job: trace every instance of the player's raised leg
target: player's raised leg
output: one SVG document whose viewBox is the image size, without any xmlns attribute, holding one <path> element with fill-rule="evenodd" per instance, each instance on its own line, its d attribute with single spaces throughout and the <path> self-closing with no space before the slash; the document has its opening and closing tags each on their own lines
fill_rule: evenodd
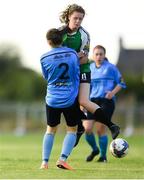
<svg viewBox="0 0 144 180">
<path fill-rule="evenodd" d="M 87 83 L 82 83 L 80 84 L 79 97 L 79 101 L 80 105 L 84 107 L 88 111 L 92 113 L 94 117 L 95 121 L 101 122 L 102 123 L 106 125 L 110 129 L 112 136 L 113 139 L 115 139 L 118 135 L 120 132 L 120 128 L 110 120 L 107 118 L 104 112 L 98 104 L 97 106 L 97 104 L 90 101 L 89 98 L 90 84 L 86 82 Z M 77 137 L 75 146 L 77 145 L 79 141 L 82 134 L 82 133 L 77 132 Z"/>
<path fill-rule="evenodd" d="M 113 140 L 114 139 L 117 137 L 120 132 L 120 128 L 109 119 L 108 119 L 106 115 L 100 106 L 95 103 L 91 102 L 89 99 L 89 92 L 90 84 L 88 83 L 82 83 L 80 84 L 79 99 L 80 105 L 82 105 L 85 109 L 86 107 L 86 110 L 92 113 L 95 118 L 95 120 L 104 124 L 110 129 L 112 136 Z"/>
</svg>

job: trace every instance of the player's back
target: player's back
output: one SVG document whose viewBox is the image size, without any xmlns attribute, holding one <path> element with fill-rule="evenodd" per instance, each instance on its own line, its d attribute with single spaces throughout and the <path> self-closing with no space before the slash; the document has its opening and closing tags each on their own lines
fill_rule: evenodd
<svg viewBox="0 0 144 180">
<path fill-rule="evenodd" d="M 41 62 L 43 74 L 45 78 L 47 81 L 47 88 L 46 103 L 50 106 L 58 108 L 63 108 L 71 106 L 74 102 L 74 101 L 78 94 L 79 84 L 79 60 L 75 51 L 69 48 L 64 47 L 60 47 L 58 48 L 54 48 L 50 51 L 42 56 L 41 58 Z"/>
</svg>

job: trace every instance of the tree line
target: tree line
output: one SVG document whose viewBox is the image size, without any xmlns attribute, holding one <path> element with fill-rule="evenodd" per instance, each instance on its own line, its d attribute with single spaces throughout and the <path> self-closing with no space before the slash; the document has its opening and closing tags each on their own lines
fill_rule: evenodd
<svg viewBox="0 0 144 180">
<path fill-rule="evenodd" d="M 0 101 L 22 101 L 26 102 L 37 101 L 43 100 L 45 95 L 46 82 L 44 80 L 41 74 L 38 73 L 31 69 L 27 68 L 23 66 L 21 60 L 21 56 L 17 48 L 13 45 L 5 44 L 7 45 L 0 45 Z"/>
<path fill-rule="evenodd" d="M 46 82 L 43 78 L 42 75 L 29 68 L 27 68 L 22 64 L 21 60 L 21 56 L 18 49 L 14 45 L 6 44 L 1 44 L 0 47 L 0 101 L 21 101 L 25 102 L 38 101 L 44 100 L 46 88 Z M 127 87 L 126 90 L 121 92 L 120 95 L 124 96 L 130 93 L 136 96 L 136 97 L 139 101 L 143 101 L 144 99 L 144 84 L 143 86 L 144 79 L 144 75 L 138 74 L 124 74 L 124 78 L 126 82 Z"/>
</svg>

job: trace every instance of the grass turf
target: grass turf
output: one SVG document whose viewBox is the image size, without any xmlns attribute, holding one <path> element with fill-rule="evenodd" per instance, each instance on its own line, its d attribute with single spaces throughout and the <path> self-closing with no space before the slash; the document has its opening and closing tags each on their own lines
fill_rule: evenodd
<svg viewBox="0 0 144 180">
<path fill-rule="evenodd" d="M 55 164 L 60 155 L 63 138 L 65 136 L 58 134 L 56 135 L 53 149 L 52 151 L 48 170 L 39 170 L 41 162 L 41 149 L 43 136 L 42 132 L 37 134 L 28 134 L 22 137 L 18 137 L 11 135 L 0 135 L 0 179 L 107 179 L 105 178 L 112 179 L 135 179 L 144 178 L 144 155 L 143 157 L 144 149 L 144 136 L 133 136 L 125 139 L 129 142 L 130 147 L 129 154 L 124 158 L 118 159 L 113 157 L 108 150 L 108 163 L 97 163 L 98 156 L 91 162 L 85 162 L 85 157 L 91 152 L 90 148 L 85 141 L 83 136 L 79 144 L 73 151 L 71 155 L 68 160 L 69 164 L 76 170 L 70 171 L 59 169 L 55 166 Z M 109 138 L 109 142 L 113 139 Z"/>
</svg>

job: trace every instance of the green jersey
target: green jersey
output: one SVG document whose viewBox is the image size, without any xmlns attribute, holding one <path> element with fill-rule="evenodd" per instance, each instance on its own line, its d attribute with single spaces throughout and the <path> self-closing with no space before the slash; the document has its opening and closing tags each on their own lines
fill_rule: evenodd
<svg viewBox="0 0 144 180">
<path fill-rule="evenodd" d="M 89 34 L 81 27 L 79 28 L 77 32 L 72 33 L 68 33 L 66 30 L 64 31 L 67 27 L 65 25 L 63 28 L 62 26 L 63 34 L 63 46 L 66 46 L 73 49 L 77 52 L 83 51 L 87 54 L 89 53 L 90 41 Z M 88 72 L 90 72 L 90 67 L 89 63 L 85 63 L 87 64 L 80 65 L 80 69 L 81 73 Z"/>
</svg>

